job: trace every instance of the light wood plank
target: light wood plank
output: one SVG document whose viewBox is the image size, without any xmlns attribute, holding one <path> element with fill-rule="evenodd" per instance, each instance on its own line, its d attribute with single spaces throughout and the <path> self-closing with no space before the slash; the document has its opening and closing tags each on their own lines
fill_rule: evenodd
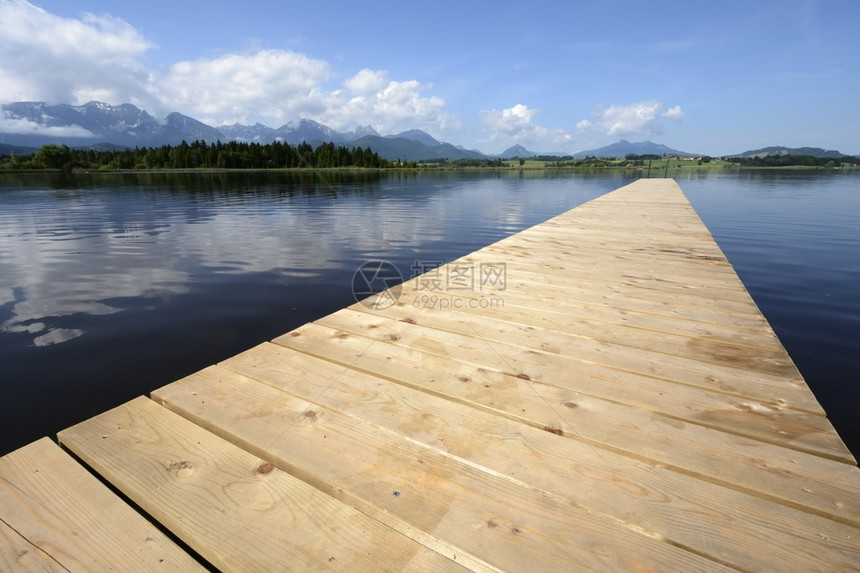
<svg viewBox="0 0 860 573">
<path fill-rule="evenodd" d="M 407 288 L 401 294 L 398 305 L 403 307 L 432 309 L 441 307 L 440 298 L 444 297 L 448 308 L 480 311 L 486 308 L 504 307 L 505 313 L 499 318 L 516 322 L 541 319 L 549 324 L 562 324 L 577 320 L 590 320 L 632 327 L 641 330 L 695 337 L 701 337 L 775 352 L 783 348 L 772 330 L 755 327 L 721 324 L 696 318 L 650 313 L 619 308 L 606 301 L 599 303 L 586 303 L 577 301 L 545 299 L 539 296 L 525 297 L 515 294 L 511 297 L 506 291 L 490 294 L 472 292 L 450 291 L 442 293 L 433 293 Z M 363 306 L 372 307 L 372 300 L 362 301 Z"/>
<path fill-rule="evenodd" d="M 344 309 L 317 320 L 317 324 L 348 332 L 357 332 L 373 338 L 377 336 L 376 330 L 384 323 L 387 329 L 386 336 L 398 344 L 432 352 L 441 356 L 536 379 L 552 380 L 559 372 L 594 369 L 617 376 L 627 373 L 644 375 L 703 389 L 725 393 L 806 411 L 816 411 L 817 402 L 802 379 L 787 379 L 765 373 L 753 372 L 716 364 L 705 364 L 696 360 L 616 346 L 584 338 L 571 340 L 561 353 L 555 353 L 539 348 L 526 348 L 503 342 L 489 343 L 473 333 L 467 334 L 440 331 L 420 325 L 411 325 L 395 320 L 387 321 L 348 309 Z M 833 443 L 826 455 L 853 460 L 844 445 Z"/>
<path fill-rule="evenodd" d="M 5 571 L 28 572 L 53 572 L 70 571 L 63 567 L 49 555 L 22 536 L 0 519 L 0 570 Z"/>
<path fill-rule="evenodd" d="M 466 255 L 458 260 L 480 264 L 504 263 L 510 271 L 511 280 L 528 279 L 532 282 L 538 282 L 562 288 L 568 287 L 593 286 L 612 284 L 625 284 L 625 280 L 632 278 L 651 282 L 652 291 L 655 296 L 670 289 L 688 296 L 697 295 L 703 289 L 709 289 L 706 294 L 713 295 L 713 301 L 734 300 L 747 303 L 752 299 L 739 283 L 737 277 L 728 275 L 717 277 L 710 273 L 699 276 L 685 276 L 674 273 L 669 274 L 665 270 L 653 265 L 646 265 L 639 268 L 632 268 L 628 265 L 608 264 L 608 261 L 599 262 L 583 261 L 573 258 L 560 262 L 550 262 L 538 259 L 506 260 L 503 251 L 497 252 L 481 250 Z"/>
<path fill-rule="evenodd" d="M 574 269 L 576 265 L 586 265 L 599 269 L 619 269 L 626 268 L 634 270 L 654 269 L 669 274 L 694 279 L 698 277 L 717 278 L 729 280 L 734 276 L 734 270 L 726 260 L 710 260 L 706 262 L 692 263 L 681 261 L 660 260 L 634 256 L 632 254 L 622 255 L 625 251 L 612 251 L 605 253 L 598 249 L 581 247 L 565 249 L 559 252 L 544 248 L 508 245 L 503 249 L 497 246 L 482 253 L 488 256 L 502 257 L 514 264 L 526 263 L 535 260 L 535 256 L 540 257 L 542 264 L 563 266 Z"/>
<path fill-rule="evenodd" d="M 593 513 L 607 515 L 651 535 L 741 568 L 763 569 L 775 566 L 774 553 L 784 562 L 812 570 L 834 570 L 860 559 L 860 547 L 852 543 L 857 524 L 846 525 L 776 504 L 760 498 L 715 485 L 606 450 L 598 451 L 586 444 L 457 403 L 293 351 L 267 343 L 156 392 L 159 400 L 193 407 L 203 396 L 243 385 L 243 375 L 327 408 L 344 410 L 364 420 L 485 467 L 490 471 L 563 497 Z M 760 550 L 761 543 L 768 543 L 773 550 L 764 555 Z M 830 541 L 823 544 L 818 534 L 826 531 Z M 719 507 L 719 518 L 714 517 L 713 507 Z"/>
<path fill-rule="evenodd" d="M 436 308 L 432 305 L 410 304 L 410 298 L 408 294 L 394 306 L 376 310 L 364 304 L 353 305 L 348 309 L 407 322 L 412 321 L 441 330 L 471 334 L 489 340 L 497 340 L 552 352 L 560 352 L 581 338 L 644 351 L 666 354 L 713 364 L 731 366 L 754 372 L 761 372 L 802 381 L 801 375 L 785 350 L 776 344 L 770 348 L 750 347 L 732 340 L 709 336 L 690 336 L 678 334 L 669 329 L 661 330 L 644 329 L 611 323 L 597 322 L 555 315 L 556 320 L 540 323 L 532 313 L 512 313 L 506 306 L 492 309 L 470 308 L 468 304 Z"/>
<path fill-rule="evenodd" d="M 347 412 L 295 398 L 275 388 L 246 379 L 230 379 L 237 384 L 201 385 L 187 393 L 169 386 L 154 393 L 155 399 L 247 448 L 253 448 L 296 475 L 395 528 L 403 523 L 503 570 L 619 570 L 640 568 L 724 569 L 716 563 L 608 519 L 571 505 L 568 501 L 489 472 L 471 462 L 356 418 Z M 480 447 L 481 437 L 474 434 L 473 447 Z"/>
<path fill-rule="evenodd" d="M 672 319 L 678 318 L 700 322 L 727 325 L 737 329 L 746 330 L 751 329 L 759 331 L 768 327 L 765 319 L 758 313 L 747 312 L 734 314 L 716 309 L 711 305 L 703 307 L 692 304 L 685 305 L 666 297 L 662 300 L 625 296 L 619 292 L 599 292 L 584 288 L 555 289 L 551 288 L 535 288 L 514 279 L 505 289 L 498 289 L 491 286 L 484 287 L 480 292 L 483 297 L 503 297 L 538 307 L 561 308 L 583 304 L 597 304 L 624 311 L 642 313 Z M 567 276 L 572 281 L 576 281 L 577 272 L 569 267 L 561 268 L 543 265 L 541 272 L 554 274 L 560 277 Z M 472 294 L 467 291 L 442 290 L 438 291 L 416 289 L 407 287 L 405 293 L 434 295 L 445 294 L 463 295 Z M 605 270 L 608 275 L 621 269 Z M 507 271 L 509 276 L 515 272 L 510 266 Z M 468 258 L 461 261 L 466 264 L 470 262 Z M 500 261 L 496 257 L 493 262 Z M 439 272 L 446 272 L 445 268 Z"/>
<path fill-rule="evenodd" d="M 567 390 L 464 362 L 458 362 L 416 349 L 406 348 L 379 338 L 372 339 L 310 324 L 278 338 L 274 342 L 339 364 L 386 378 L 445 398 L 504 415 L 539 428 L 548 428 L 569 438 L 583 440 L 596 448 L 607 449 L 708 480 L 840 519 L 855 520 L 860 513 L 860 499 L 857 494 L 860 471 L 854 466 L 691 424 L 672 418 L 593 397 L 573 389 Z M 570 376 L 572 388 L 576 387 L 575 376 Z"/>
<path fill-rule="evenodd" d="M 544 382 L 651 411 L 664 413 L 682 420 L 745 435 L 773 443 L 786 442 L 785 434 L 790 429 L 796 440 L 810 448 L 830 447 L 835 439 L 833 429 L 827 419 L 819 414 L 785 408 L 781 405 L 746 399 L 740 400 L 727 394 L 698 389 L 628 373 L 620 378 L 598 368 L 583 367 L 575 370 L 575 376 L 559 373 L 559 377 Z M 514 343 L 527 348 L 535 348 L 552 353 L 562 353 L 566 347 L 568 335 L 544 328 L 511 324 L 484 316 L 437 310 L 419 310 L 396 306 L 377 312 L 357 304 L 349 309 L 367 313 L 382 320 L 370 323 L 374 336 L 398 336 L 378 330 L 392 324 L 386 321 L 395 319 L 408 325 L 429 325 L 433 328 L 450 332 L 463 332 L 481 339 L 491 346 L 496 342 Z M 709 352 L 715 352 L 710 340 L 695 340 L 685 346 L 707 347 Z M 605 340 L 611 326 L 594 335 Z M 578 320 L 574 326 L 575 331 L 587 330 Z M 350 332 L 368 335 L 360 327 Z M 742 425 L 737 425 L 738 414 L 745 418 Z M 569 380 L 576 380 L 574 385 L 568 384 Z M 703 416 L 706 411 L 714 415 Z"/>
<path fill-rule="evenodd" d="M 328 569 L 351 571 L 460 570 L 460 566 L 327 495 L 147 399 L 140 398 L 61 432 L 60 441 L 218 568 L 223 570 L 253 571 Z"/>
<path fill-rule="evenodd" d="M 122 501 L 49 439 L 44 438 L 0 458 L 0 523 L 3 533 L 0 537 L 0 562 L 5 570 L 48 570 L 77 571 L 112 570 L 133 571 L 187 571 L 204 570 L 199 564 L 156 528 Z"/>
<path fill-rule="evenodd" d="M 544 271 L 544 266 L 526 262 L 518 264 L 505 264 L 508 269 L 508 283 L 520 282 L 551 286 L 558 289 L 587 288 L 591 290 L 618 292 L 618 288 L 625 288 L 631 295 L 643 298 L 664 297 L 680 294 L 692 304 L 704 300 L 711 304 L 735 303 L 740 306 L 754 303 L 748 292 L 737 283 L 737 279 L 729 280 L 725 279 L 713 280 L 706 277 L 699 278 L 681 277 L 659 273 L 652 266 L 646 269 L 634 270 L 627 267 L 615 269 L 610 273 L 605 270 L 597 271 L 590 265 L 581 264 L 565 267 L 570 271 L 575 270 L 575 277 L 569 272 L 562 276 Z M 458 259 L 477 265 L 504 260 L 502 255 L 479 251 Z"/>
<path fill-rule="evenodd" d="M 710 325 L 723 325 L 728 330 L 751 331 L 757 335 L 769 327 L 757 307 L 750 303 L 744 311 L 733 312 L 719 303 L 706 298 L 685 296 L 667 292 L 664 296 L 655 296 L 638 288 L 624 288 L 613 284 L 594 288 L 590 285 L 570 287 L 556 287 L 535 282 L 529 282 L 513 277 L 514 271 L 509 268 L 506 289 L 487 288 L 470 290 L 453 288 L 436 290 L 423 289 L 421 284 L 411 282 L 402 290 L 405 302 L 425 300 L 427 296 L 445 297 L 454 296 L 467 298 L 492 297 L 505 303 L 548 310 L 562 310 L 573 315 L 577 306 L 598 305 L 612 309 L 647 315 L 655 330 L 663 326 L 669 333 L 676 322 L 688 321 Z M 454 269 L 463 264 L 457 261 L 442 270 Z"/>
<path fill-rule="evenodd" d="M 541 285 L 531 293 L 539 296 L 544 285 L 555 291 L 564 298 L 575 300 L 578 291 L 616 294 L 623 292 L 634 298 L 659 301 L 678 295 L 676 302 L 682 306 L 703 304 L 720 309 L 736 308 L 739 315 L 759 312 L 753 300 L 736 276 L 716 279 L 712 276 L 690 277 L 667 272 L 652 265 L 639 269 L 634 269 L 627 265 L 602 265 L 598 268 L 592 263 L 580 262 L 574 259 L 560 263 L 551 263 L 538 259 L 505 262 L 504 257 L 481 250 L 465 256 L 461 259 L 477 266 L 501 261 L 507 268 L 508 284 L 523 283 Z"/>
</svg>

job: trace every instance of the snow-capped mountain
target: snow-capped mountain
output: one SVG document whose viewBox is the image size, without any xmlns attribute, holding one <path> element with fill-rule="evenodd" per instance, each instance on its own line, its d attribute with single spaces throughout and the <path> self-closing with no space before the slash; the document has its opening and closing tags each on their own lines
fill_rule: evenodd
<svg viewBox="0 0 860 573">
<path fill-rule="evenodd" d="M 221 139 L 229 140 L 242 141 L 241 142 L 266 144 L 275 141 L 278 137 L 275 129 L 258 122 L 251 126 L 239 124 L 225 125 L 219 126 L 218 129 L 225 137 Z"/>
<path fill-rule="evenodd" d="M 92 102 L 79 106 L 64 104 L 49 104 L 42 102 L 17 102 L 1 105 L 0 132 L 5 143 L 32 146 L 38 146 L 48 143 L 64 143 L 70 145 L 87 145 L 107 143 L 131 147 L 140 146 L 154 146 L 198 139 L 214 140 L 223 136 L 219 131 L 194 119 L 174 112 L 161 120 L 131 104 L 114 106 L 100 102 Z"/>
<path fill-rule="evenodd" d="M 368 125 L 369 126 L 361 126 L 357 127 L 354 131 L 346 133 L 350 140 L 354 140 L 359 139 L 366 136 L 381 136 L 372 126 Z"/>
<path fill-rule="evenodd" d="M 273 128 L 259 123 L 252 126 L 237 124 L 219 126 L 218 130 L 224 135 L 226 139 L 264 144 L 280 141 L 296 145 L 303 141 L 314 142 L 321 142 L 348 143 L 369 135 L 380 136 L 371 126 L 360 126 L 353 131 L 345 132 L 339 132 L 329 127 L 309 119 L 302 119 L 297 122 L 290 122 L 277 128 Z"/>
</svg>

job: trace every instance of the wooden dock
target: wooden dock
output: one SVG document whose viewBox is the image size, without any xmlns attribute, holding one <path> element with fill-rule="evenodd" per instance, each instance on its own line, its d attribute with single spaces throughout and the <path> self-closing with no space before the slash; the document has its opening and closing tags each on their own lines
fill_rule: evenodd
<svg viewBox="0 0 860 573">
<path fill-rule="evenodd" d="M 855 461 L 716 243 L 673 180 L 640 180 L 372 298 L 325 317 L 59 433 L 61 447 L 45 438 L 0 459 L 0 570 L 105 570 L 176 571 L 212 567 L 227 571 L 334 570 L 625 571 L 860 571 L 860 473 Z"/>
</svg>

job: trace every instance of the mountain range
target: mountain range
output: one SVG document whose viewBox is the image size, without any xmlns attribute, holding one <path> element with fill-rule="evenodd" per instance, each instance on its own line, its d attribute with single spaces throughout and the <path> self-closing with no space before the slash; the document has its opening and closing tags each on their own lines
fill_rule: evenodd
<svg viewBox="0 0 860 573">
<path fill-rule="evenodd" d="M 163 118 L 157 118 L 131 104 L 113 105 L 94 101 L 80 106 L 39 102 L 14 102 L 0 105 L 0 154 L 14 152 L 22 154 L 48 143 L 90 148 L 132 147 L 155 147 L 178 144 L 182 141 L 204 140 L 208 142 L 232 140 L 264 144 L 281 141 L 295 145 L 305 142 L 315 146 L 327 142 L 352 146 L 369 147 L 386 159 L 411 161 L 503 158 L 545 156 L 566 156 L 560 152 L 533 152 L 520 145 L 514 145 L 496 156 L 438 141 L 426 132 L 415 129 L 383 137 L 370 126 L 359 127 L 352 131 L 341 132 L 309 119 L 303 119 L 274 128 L 258 123 L 251 125 L 236 124 L 213 127 L 187 116 L 174 112 Z M 572 157 L 623 157 L 629 154 L 682 155 L 700 155 L 676 150 L 650 141 L 632 142 L 623 140 L 604 147 L 575 153 Z M 795 148 L 771 147 L 739 154 L 745 156 L 791 153 L 830 157 L 842 156 L 837 151 L 814 148 Z"/>
<path fill-rule="evenodd" d="M 370 126 L 360 127 L 350 132 L 340 132 L 309 119 L 303 119 L 274 128 L 258 123 L 252 126 L 237 124 L 212 127 L 190 117 L 174 112 L 163 118 L 157 118 L 131 104 L 115 106 L 99 102 L 92 102 L 79 106 L 67 104 L 48 104 L 44 102 L 16 102 L 0 105 L 0 149 L 21 150 L 25 148 L 36 148 L 48 143 L 82 147 L 106 144 L 127 147 L 156 147 L 164 145 L 176 145 L 183 141 L 205 140 L 209 142 L 234 140 L 264 144 L 281 141 L 295 145 L 305 142 L 315 145 L 326 142 L 371 148 L 381 156 L 391 160 L 399 159 L 413 161 L 440 159 L 487 158 L 479 151 L 465 149 L 441 142 L 421 130 L 411 130 L 383 137 Z"/>
<path fill-rule="evenodd" d="M 98 102 L 91 102 L 81 106 L 62 104 L 53 105 L 42 102 L 18 102 L 1 105 L 5 118 L 0 118 L 1 136 L 3 143 L 22 146 L 38 147 L 46 143 L 61 143 L 73 146 L 88 146 L 93 144 L 108 143 L 129 147 L 158 146 L 168 143 L 203 139 L 214 141 L 222 134 L 217 130 L 188 116 L 173 112 L 161 120 L 130 104 L 114 106 Z M 10 124 L 18 129 L 9 131 Z"/>
</svg>

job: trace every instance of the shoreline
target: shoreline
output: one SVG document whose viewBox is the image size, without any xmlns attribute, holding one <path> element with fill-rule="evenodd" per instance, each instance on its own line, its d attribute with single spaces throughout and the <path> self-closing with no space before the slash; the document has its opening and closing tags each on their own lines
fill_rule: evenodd
<svg viewBox="0 0 860 573">
<path fill-rule="evenodd" d="M 285 168 L 189 168 L 167 169 L 75 169 L 71 170 L 57 169 L 0 169 L 0 174 L 55 174 L 78 175 L 115 174 L 176 174 L 255 173 L 309 173 L 316 172 L 337 173 L 395 173 L 438 172 L 442 171 L 459 172 L 516 172 L 520 171 L 571 172 L 593 173 L 598 172 L 649 172 L 649 167 L 634 167 L 618 166 L 560 167 L 540 165 L 532 165 L 492 167 L 452 166 L 448 165 L 428 164 L 411 167 L 368 168 L 360 167 L 331 167 L 327 168 L 309 167 Z M 860 165 L 833 167 L 796 165 L 792 166 L 736 166 L 728 163 L 710 166 L 704 165 L 668 165 L 662 162 L 658 165 L 653 165 L 650 169 L 656 178 L 662 172 L 668 170 L 668 175 L 679 172 L 728 172 L 733 173 L 749 171 L 797 171 L 822 172 L 849 172 L 860 171 Z"/>
</svg>

